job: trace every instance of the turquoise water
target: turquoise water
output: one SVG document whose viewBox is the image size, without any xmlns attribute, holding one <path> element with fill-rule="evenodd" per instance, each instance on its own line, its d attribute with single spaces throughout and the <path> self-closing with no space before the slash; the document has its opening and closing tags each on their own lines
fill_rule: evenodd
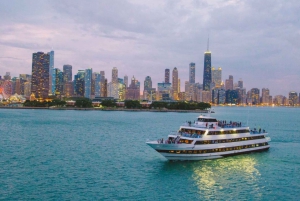
<svg viewBox="0 0 300 201">
<path fill-rule="evenodd" d="M 221 159 L 190 162 L 168 162 L 159 154 L 145 144 L 146 139 L 155 140 L 159 138 L 165 138 L 169 132 L 177 130 L 183 122 L 194 120 L 199 114 L 193 113 L 122 112 L 88 111 L 17 110 L 5 109 L 0 109 L 0 200 L 81 200 L 85 199 L 92 200 L 214 200 L 300 200 L 300 108 L 262 108 L 216 107 L 214 116 L 222 120 L 247 122 L 250 127 L 261 127 L 269 132 L 272 139 L 270 151 L 264 152 L 234 156 Z"/>
</svg>

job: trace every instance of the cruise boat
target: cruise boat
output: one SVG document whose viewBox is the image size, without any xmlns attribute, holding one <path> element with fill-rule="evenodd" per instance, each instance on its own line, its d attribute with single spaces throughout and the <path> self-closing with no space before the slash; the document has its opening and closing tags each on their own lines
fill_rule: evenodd
<svg viewBox="0 0 300 201">
<path fill-rule="evenodd" d="M 215 118 L 209 116 L 199 116 L 195 122 L 187 122 L 176 132 L 169 134 L 167 139 L 161 139 L 154 141 L 148 141 L 147 144 L 169 160 L 192 160 L 215 159 L 233 155 L 254 152 L 258 152 L 268 150 L 270 146 L 268 142 L 271 140 L 266 131 L 261 129 L 256 129 L 250 130 L 249 126 L 245 126 L 240 122 L 235 122 L 219 121 Z"/>
</svg>

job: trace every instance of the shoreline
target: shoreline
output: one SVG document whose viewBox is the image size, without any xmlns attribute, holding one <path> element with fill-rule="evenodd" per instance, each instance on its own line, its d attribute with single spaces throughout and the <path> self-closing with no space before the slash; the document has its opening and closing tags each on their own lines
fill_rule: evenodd
<svg viewBox="0 0 300 201">
<path fill-rule="evenodd" d="M 134 109 L 116 108 L 65 108 L 55 108 L 37 107 L 0 107 L 0 109 L 34 109 L 43 110 L 41 109 L 48 110 L 71 110 L 90 111 L 120 111 L 139 112 L 171 112 L 188 113 L 208 113 L 208 111 L 206 110 L 177 110 L 159 109 Z"/>
</svg>

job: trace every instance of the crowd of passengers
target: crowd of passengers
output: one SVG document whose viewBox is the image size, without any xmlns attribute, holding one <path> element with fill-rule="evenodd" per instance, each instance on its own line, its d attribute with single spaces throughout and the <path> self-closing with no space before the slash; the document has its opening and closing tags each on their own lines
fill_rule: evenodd
<svg viewBox="0 0 300 201">
<path fill-rule="evenodd" d="M 224 128 L 229 128 L 240 127 L 242 126 L 242 122 L 231 122 L 233 121 L 228 122 L 225 120 L 223 121 L 218 121 L 218 126 Z"/>
<path fill-rule="evenodd" d="M 158 144 L 181 144 L 180 139 L 180 137 L 178 136 L 175 138 L 171 138 L 169 137 L 168 139 L 164 141 L 163 137 L 162 139 L 159 139 L 157 140 Z"/>
<path fill-rule="evenodd" d="M 250 130 L 250 133 L 254 134 L 265 133 L 266 133 L 265 129 L 262 130 L 260 127 L 257 131 L 256 128 L 252 129 L 254 130 Z"/>
</svg>

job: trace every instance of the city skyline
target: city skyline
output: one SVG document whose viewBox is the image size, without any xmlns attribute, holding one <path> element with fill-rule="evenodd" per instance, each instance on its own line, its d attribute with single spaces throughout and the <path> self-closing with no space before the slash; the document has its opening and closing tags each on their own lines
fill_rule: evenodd
<svg viewBox="0 0 300 201">
<path fill-rule="evenodd" d="M 0 48 L 2 55 L 0 59 L 0 75 L 10 72 L 12 76 L 31 73 L 31 53 L 40 51 L 49 52 L 52 48 L 55 52 L 55 68 L 62 69 L 64 64 L 72 64 L 74 72 L 92 67 L 93 71 L 106 71 L 106 77 L 111 78 L 111 67 L 117 67 L 120 73 L 119 77 L 130 76 L 134 75 L 139 80 L 151 75 L 153 83 L 160 83 L 164 80 L 164 76 L 156 76 L 158 71 L 163 75 L 164 69 L 178 68 L 182 91 L 189 76 L 188 64 L 193 61 L 196 65 L 195 82 L 202 82 L 203 75 L 202 64 L 208 34 L 210 38 L 210 49 L 212 53 L 212 67 L 224 69 L 222 78 L 224 82 L 229 75 L 234 75 L 235 80 L 242 78 L 247 89 L 256 88 L 269 88 L 273 95 L 282 94 L 286 95 L 291 91 L 300 91 L 300 71 L 297 66 L 299 62 L 299 34 L 298 9 L 300 4 L 296 1 L 291 1 L 284 3 L 270 1 L 258 2 L 222 1 L 216 3 L 208 1 L 175 1 L 169 2 L 149 1 L 137 2 L 133 1 L 111 2 L 92 2 L 88 5 L 80 1 L 42 2 L 28 1 L 24 2 L 4 0 L 0 2 L 1 17 Z"/>
</svg>

